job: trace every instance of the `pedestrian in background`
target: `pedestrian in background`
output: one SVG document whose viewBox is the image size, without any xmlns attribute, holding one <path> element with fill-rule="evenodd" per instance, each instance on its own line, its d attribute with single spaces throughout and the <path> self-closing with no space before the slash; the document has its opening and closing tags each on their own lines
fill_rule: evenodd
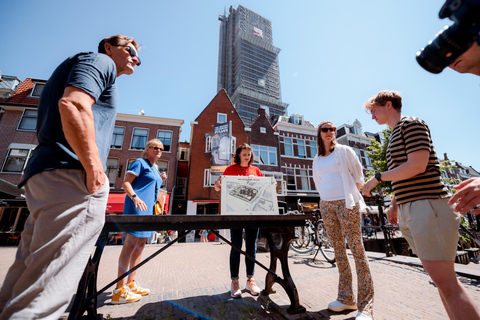
<svg viewBox="0 0 480 320">
<path fill-rule="evenodd" d="M 25 186 L 26 201 L 30 213 L 26 221 L 14 263 L 9 270 L 0 293 L 0 319 L 58 319 L 67 307 L 76 288 L 104 224 L 106 206 L 109 189 L 108 179 L 104 173 L 118 106 L 118 94 L 115 79 L 123 74 L 131 75 L 140 63 L 137 52 L 139 47 L 135 39 L 120 35 L 102 39 L 98 46 L 98 53 L 83 52 L 68 58 L 57 67 L 45 85 L 38 104 L 37 135 L 39 143 L 29 160 L 19 187 Z"/>
<path fill-rule="evenodd" d="M 254 161 L 254 156 L 253 151 L 250 145 L 244 143 L 237 148 L 234 159 L 234 163 L 226 168 L 223 175 L 242 176 L 251 176 L 264 177 L 260 169 L 250 164 Z M 256 255 L 257 240 L 259 231 L 258 228 L 251 229 L 247 228 L 243 229 L 231 229 L 230 231 L 232 244 L 241 250 L 243 239 L 243 230 L 245 230 L 245 235 L 246 253 L 255 259 Z M 240 253 L 231 247 L 230 256 L 230 260 L 231 288 L 230 293 L 232 298 L 241 298 L 241 292 L 239 280 Z M 260 294 L 260 289 L 256 284 L 254 277 L 254 273 L 255 263 L 246 257 L 245 258 L 247 277 L 246 288 L 252 295 L 256 296 Z M 216 191 L 220 191 L 221 187 L 221 175 L 215 182 L 214 187 Z"/>
<path fill-rule="evenodd" d="M 480 313 L 473 299 L 456 277 L 454 266 L 457 248 L 460 217 L 449 205 L 450 194 L 442 179 L 439 161 L 435 151 L 429 128 L 423 119 L 402 115 L 402 98 L 399 92 L 384 90 L 366 101 L 364 107 L 371 114 L 373 119 L 380 125 L 387 124 L 392 130 L 386 154 L 389 171 L 375 173 L 375 176 L 368 180 L 362 189 L 364 194 L 370 197 L 370 191 L 377 186 L 380 181 L 392 181 L 394 196 L 387 212 L 388 221 L 393 225 L 399 225 L 401 232 L 435 284 L 448 314 L 451 319 L 480 319 Z"/>
<path fill-rule="evenodd" d="M 129 166 L 123 185 L 122 185 L 127 194 L 124 206 L 124 215 L 153 215 L 155 202 L 159 196 L 159 191 L 163 180 L 168 179 L 165 173 L 160 174 L 157 167 L 156 162 L 160 159 L 163 149 L 163 143 L 155 138 L 147 142 L 141 158 L 137 159 Z M 119 277 L 140 263 L 142 254 L 145 247 L 146 241 L 156 231 L 136 231 L 132 232 L 127 232 L 119 259 L 118 272 Z M 112 300 L 112 304 L 121 304 L 139 301 L 141 297 L 149 294 L 151 289 L 142 288 L 136 280 L 137 269 L 117 283 L 116 288 L 113 292 Z"/>
<path fill-rule="evenodd" d="M 364 320 L 373 319 L 373 305 L 374 291 L 372 278 L 362 239 L 361 217 L 360 210 L 364 211 L 366 206 L 359 190 L 363 183 L 363 168 L 352 148 L 337 143 L 335 136 L 336 129 L 331 121 L 322 121 L 318 127 L 317 138 L 318 152 L 313 161 L 313 177 L 317 190 L 320 195 L 320 210 L 328 233 L 334 248 L 339 274 L 338 294 L 336 301 L 329 303 L 328 310 L 335 312 L 340 312 L 346 310 L 358 310 L 355 320 Z M 353 289 L 352 274 L 346 251 L 345 239 L 354 257 L 358 282 L 357 303 L 355 299 Z"/>
</svg>

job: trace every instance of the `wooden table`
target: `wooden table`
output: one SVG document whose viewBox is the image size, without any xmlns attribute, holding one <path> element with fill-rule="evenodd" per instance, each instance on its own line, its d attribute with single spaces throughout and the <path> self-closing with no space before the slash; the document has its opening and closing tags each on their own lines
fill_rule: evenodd
<svg viewBox="0 0 480 320">
<path fill-rule="evenodd" d="M 287 309 L 288 314 L 304 313 L 306 309 L 300 304 L 297 290 L 289 271 L 288 262 L 288 251 L 290 242 L 294 239 L 294 226 L 304 226 L 306 219 L 310 219 L 311 215 L 202 215 L 167 215 L 145 216 L 119 215 L 106 215 L 106 221 L 93 256 L 89 261 L 78 287 L 74 302 L 68 319 L 80 319 L 87 310 L 89 319 L 101 319 L 101 315 L 97 314 L 97 297 L 133 270 L 140 267 L 178 241 L 181 237 L 162 247 L 155 253 L 144 260 L 136 267 L 98 291 L 97 290 L 97 274 L 101 256 L 108 237 L 108 232 L 129 231 L 177 230 L 186 230 L 184 238 L 189 231 L 207 229 L 211 230 L 219 237 L 230 245 L 244 254 L 239 248 L 235 248 L 229 241 L 217 233 L 214 229 L 249 228 L 261 228 L 268 242 L 270 250 L 270 267 L 268 268 L 255 260 L 256 264 L 267 270 L 265 285 L 262 295 L 268 295 L 273 292 L 272 287 L 276 282 L 283 287 L 289 297 L 291 304 Z M 282 277 L 276 274 L 278 260 L 281 265 Z M 276 241 L 273 240 L 272 234 L 275 234 Z"/>
</svg>

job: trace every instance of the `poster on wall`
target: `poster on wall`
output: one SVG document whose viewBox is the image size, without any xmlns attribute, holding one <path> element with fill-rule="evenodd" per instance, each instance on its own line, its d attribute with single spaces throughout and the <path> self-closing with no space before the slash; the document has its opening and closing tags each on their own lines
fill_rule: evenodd
<svg viewBox="0 0 480 320">
<path fill-rule="evenodd" d="M 231 164 L 232 157 L 231 142 L 231 122 L 225 122 L 227 123 L 218 124 L 214 126 L 212 138 L 211 143 L 211 172 L 223 172 L 227 166 Z"/>
<path fill-rule="evenodd" d="M 273 177 L 236 176 L 235 176 L 222 176 L 221 201 L 221 215 L 275 215 L 279 214 L 276 192 L 275 181 Z"/>
</svg>

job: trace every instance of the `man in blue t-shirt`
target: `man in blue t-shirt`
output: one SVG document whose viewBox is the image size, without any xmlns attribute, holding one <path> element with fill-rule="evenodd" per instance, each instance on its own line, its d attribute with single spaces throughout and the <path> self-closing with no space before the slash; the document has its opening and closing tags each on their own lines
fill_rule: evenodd
<svg viewBox="0 0 480 320">
<path fill-rule="evenodd" d="M 43 89 L 38 108 L 37 135 L 39 143 L 27 165 L 23 178 L 19 186 L 25 186 L 27 204 L 30 213 L 25 225 L 14 263 L 7 273 L 0 295 L 0 319 L 29 319 L 38 318 L 58 319 L 66 308 L 77 286 L 96 241 L 103 227 L 109 184 L 105 171 L 118 105 L 116 78 L 123 74 L 131 75 L 140 61 L 137 52 L 139 46 L 134 38 L 118 35 L 103 39 L 99 44 L 98 53 L 84 52 L 68 58 L 57 67 Z"/>
</svg>

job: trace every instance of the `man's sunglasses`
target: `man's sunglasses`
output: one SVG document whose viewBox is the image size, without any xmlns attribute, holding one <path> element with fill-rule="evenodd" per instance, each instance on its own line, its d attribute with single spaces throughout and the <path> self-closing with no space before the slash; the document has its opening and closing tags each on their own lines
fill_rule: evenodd
<svg viewBox="0 0 480 320">
<path fill-rule="evenodd" d="M 156 151 L 160 150 L 161 151 L 165 150 L 161 147 L 149 147 L 152 148 Z"/>
<path fill-rule="evenodd" d="M 325 133 L 330 132 L 336 132 L 336 127 L 331 127 L 329 128 L 321 128 L 321 131 Z"/>
<path fill-rule="evenodd" d="M 124 46 L 124 48 L 127 48 L 129 53 L 131 57 L 136 57 L 138 61 L 136 65 L 139 66 L 141 65 L 141 61 L 134 49 L 130 46 Z"/>
</svg>

